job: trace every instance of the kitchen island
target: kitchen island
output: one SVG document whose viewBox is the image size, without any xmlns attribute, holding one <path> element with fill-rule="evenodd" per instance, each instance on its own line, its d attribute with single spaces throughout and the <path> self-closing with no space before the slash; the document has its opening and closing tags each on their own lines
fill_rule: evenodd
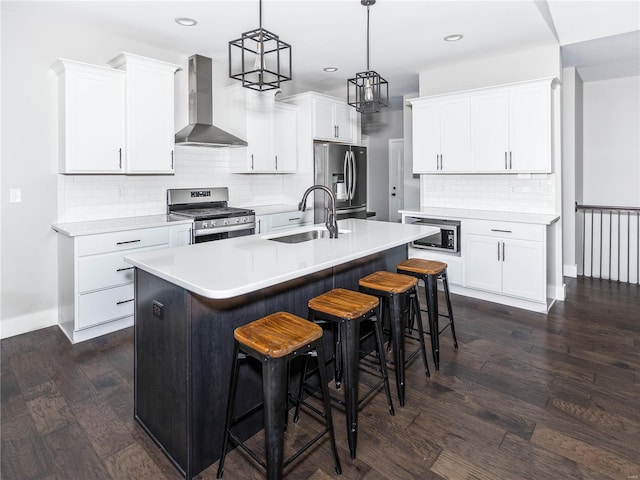
<svg viewBox="0 0 640 480">
<path fill-rule="evenodd" d="M 434 232 L 430 227 L 348 219 L 338 222 L 339 238 L 319 238 L 299 243 L 282 243 L 271 238 L 313 229 L 322 232 L 326 229 L 321 224 L 266 236 L 254 235 L 188 246 L 129 255 L 125 259 L 136 267 L 135 288 L 135 418 L 169 457 L 186 478 L 190 479 L 217 460 L 220 452 L 233 346 L 233 329 L 276 311 L 288 311 L 306 319 L 308 299 L 337 287 L 357 289 L 359 278 L 377 270 L 395 271 L 397 263 L 407 258 L 407 243 Z M 242 368 L 240 380 L 242 395 L 236 401 L 236 411 L 245 411 L 262 397 L 260 369 Z M 248 438 L 263 427 L 258 414 L 237 427 L 238 436 Z M 325 338 L 326 348 L 332 348 L 332 339 Z"/>
</svg>

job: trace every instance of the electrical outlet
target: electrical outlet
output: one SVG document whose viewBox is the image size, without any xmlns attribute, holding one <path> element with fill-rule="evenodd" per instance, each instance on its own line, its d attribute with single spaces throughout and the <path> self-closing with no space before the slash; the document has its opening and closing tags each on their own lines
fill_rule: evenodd
<svg viewBox="0 0 640 480">
<path fill-rule="evenodd" d="M 117 188 L 117 194 L 118 198 L 124 198 L 126 194 L 125 188 L 126 187 L 122 185 L 118 185 Z"/>
<path fill-rule="evenodd" d="M 163 313 L 163 309 L 164 305 L 154 300 L 153 302 L 152 300 L 152 312 L 155 317 L 162 319 Z"/>
<path fill-rule="evenodd" d="M 11 188 L 9 192 L 10 196 L 10 200 L 9 198 L 10 203 L 19 203 L 22 201 L 21 196 L 21 189 L 19 188 Z"/>
</svg>

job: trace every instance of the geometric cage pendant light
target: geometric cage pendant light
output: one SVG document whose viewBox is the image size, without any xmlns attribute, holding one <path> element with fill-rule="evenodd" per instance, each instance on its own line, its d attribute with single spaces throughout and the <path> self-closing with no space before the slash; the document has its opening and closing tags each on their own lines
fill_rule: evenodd
<svg viewBox="0 0 640 480">
<path fill-rule="evenodd" d="M 378 112 L 380 108 L 388 106 L 388 82 L 376 72 L 370 69 L 369 64 L 369 9 L 371 5 L 374 5 L 376 0 L 361 0 L 361 4 L 367 7 L 367 71 L 356 73 L 356 76 L 347 80 L 347 98 L 348 104 L 354 106 L 357 111 L 363 113 L 371 113 Z"/>
<path fill-rule="evenodd" d="M 229 42 L 229 77 L 242 81 L 243 87 L 261 91 L 280 88 L 280 83 L 291 79 L 291 45 L 280 40 L 279 36 L 262 28 L 262 0 L 259 0 L 259 28 L 243 33 L 241 37 Z"/>
</svg>

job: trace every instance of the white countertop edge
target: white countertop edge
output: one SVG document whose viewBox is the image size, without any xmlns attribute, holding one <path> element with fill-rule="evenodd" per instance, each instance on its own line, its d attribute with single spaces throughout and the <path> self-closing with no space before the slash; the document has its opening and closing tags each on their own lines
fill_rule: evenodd
<svg viewBox="0 0 640 480">
<path fill-rule="evenodd" d="M 161 215 L 154 215 L 134 217 L 128 217 L 86 221 L 54 224 L 50 227 L 55 231 L 61 234 L 71 237 L 98 234 L 137 229 L 192 223 L 193 219 L 172 217 L 169 219 L 168 215 L 163 214 Z"/>
<path fill-rule="evenodd" d="M 470 219 L 496 221 L 505 221 L 519 223 L 540 224 L 549 225 L 560 219 L 560 215 L 556 214 L 542 214 L 523 212 L 495 211 L 466 209 L 447 208 L 442 207 L 422 207 L 418 209 L 409 209 L 399 210 L 399 214 L 422 216 L 426 215 L 446 219 Z"/>
<path fill-rule="evenodd" d="M 170 274 L 164 270 L 153 266 L 143 260 L 139 260 L 135 256 L 144 256 L 144 254 L 125 256 L 125 261 L 149 273 L 201 296 L 216 300 L 228 299 L 252 292 L 311 274 L 399 246 L 407 244 L 414 240 L 437 232 L 438 228 L 410 225 L 419 230 L 412 234 L 404 233 L 397 240 L 387 242 L 362 250 L 354 251 L 346 255 L 342 255 L 304 268 L 298 268 L 281 274 L 270 276 L 246 283 L 235 288 L 221 289 L 208 289 L 182 278 Z M 279 235 L 304 231 L 318 227 L 318 225 L 290 229 L 285 232 L 279 232 Z M 343 220 L 339 222 L 340 228 L 352 229 L 350 220 Z M 179 250 L 192 247 L 192 246 L 172 248 L 176 255 L 174 259 L 179 257 Z M 241 237 L 236 239 L 228 239 L 223 242 L 238 240 L 248 237 Z M 253 236 L 260 241 L 268 241 L 257 236 Z M 214 245 L 218 242 L 211 242 L 205 245 Z M 283 244 L 274 243 L 273 248 Z M 367 220 L 358 220 L 362 222 L 371 222 Z M 265 238 L 275 236 L 267 234 Z M 384 224 L 387 222 L 374 222 Z"/>
</svg>

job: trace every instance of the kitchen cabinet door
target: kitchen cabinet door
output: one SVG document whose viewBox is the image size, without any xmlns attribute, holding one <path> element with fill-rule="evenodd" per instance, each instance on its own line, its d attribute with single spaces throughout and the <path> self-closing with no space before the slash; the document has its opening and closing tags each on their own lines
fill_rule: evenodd
<svg viewBox="0 0 640 480">
<path fill-rule="evenodd" d="M 500 242 L 497 238 L 471 234 L 467 234 L 464 249 L 464 258 L 465 286 L 469 288 L 474 288 L 498 293 L 502 293 L 502 265 L 500 259 Z"/>
<path fill-rule="evenodd" d="M 514 172 L 552 172 L 551 131 L 550 88 L 546 85 L 531 86 L 512 88 L 509 95 L 509 118 L 510 170 Z"/>
<path fill-rule="evenodd" d="M 355 132 L 357 121 L 355 109 L 344 102 L 335 101 L 329 98 L 313 98 L 314 112 L 314 138 L 320 140 L 349 143 L 355 142 Z"/>
<path fill-rule="evenodd" d="M 504 173 L 508 168 L 509 134 L 509 104 L 507 91 L 503 90 L 480 94 L 471 96 L 471 151 L 473 168 L 478 171 Z"/>
<path fill-rule="evenodd" d="M 467 172 L 471 169 L 470 154 L 470 100 L 466 97 L 447 102 L 441 105 L 440 110 L 440 143 L 441 147 L 440 168 L 441 172 Z"/>
<path fill-rule="evenodd" d="M 471 167 L 470 156 L 470 102 L 468 97 L 458 97 L 451 99 L 439 99 L 422 102 L 415 102 L 413 108 L 413 145 L 414 173 L 442 173 L 465 172 L 470 171 Z"/>
<path fill-rule="evenodd" d="M 59 172 L 65 174 L 114 174 L 123 173 L 126 153 L 125 144 L 125 76 L 124 72 L 62 59 L 52 67 L 59 77 Z"/>
<path fill-rule="evenodd" d="M 127 53 L 123 53 L 109 62 L 114 68 L 126 69 L 126 111 L 127 151 L 126 172 L 132 174 L 159 174 L 174 173 L 174 73 L 182 67 L 172 64 Z"/>
<path fill-rule="evenodd" d="M 543 172 L 550 173 L 552 169 L 551 132 L 551 111 L 550 82 L 546 80 L 524 85 L 498 87 L 471 94 L 471 148 L 474 170 L 483 173 L 500 173 Z"/>
<path fill-rule="evenodd" d="M 503 245 L 502 267 L 503 271 L 503 286 L 502 290 L 504 294 L 537 301 L 546 301 L 545 265 L 546 261 L 544 243 L 510 239 L 512 240 L 504 240 Z"/>
<path fill-rule="evenodd" d="M 355 135 L 354 133 L 356 120 L 355 117 L 355 109 L 346 103 L 334 103 L 333 109 L 334 113 L 334 121 L 337 131 L 337 141 L 348 143 L 353 143 L 355 139 Z"/>
<path fill-rule="evenodd" d="M 498 237 L 467 234 L 464 265 L 465 271 L 465 287 L 488 291 L 540 302 L 545 301 L 545 290 L 546 286 L 545 269 L 546 264 L 544 243 L 531 241 Z"/>
<path fill-rule="evenodd" d="M 297 171 L 297 108 L 288 105 L 276 104 L 273 111 L 272 144 L 272 153 L 275 171 L 280 173 L 293 172 Z"/>
<path fill-rule="evenodd" d="M 413 156 L 413 173 L 434 173 L 439 171 L 440 139 L 440 108 L 436 105 L 415 105 L 413 108 L 412 118 Z"/>
</svg>

